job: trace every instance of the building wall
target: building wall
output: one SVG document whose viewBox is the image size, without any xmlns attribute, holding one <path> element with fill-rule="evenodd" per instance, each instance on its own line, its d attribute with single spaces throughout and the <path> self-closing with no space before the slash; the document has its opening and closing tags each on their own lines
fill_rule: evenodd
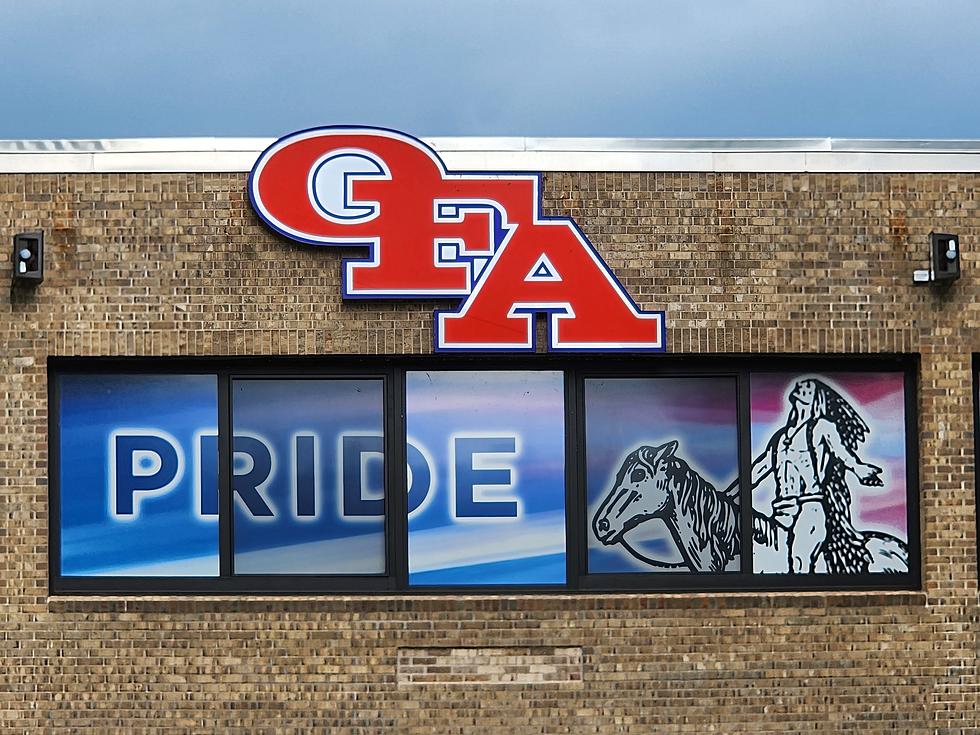
<svg viewBox="0 0 980 735">
<path fill-rule="evenodd" d="M 356 251 L 301 246 L 271 234 L 249 210 L 243 174 L 0 174 L 0 244 L 17 232 L 42 227 L 46 233 L 45 283 L 36 290 L 0 288 L 0 672 L 0 728 L 15 732 L 99 729 L 142 733 L 171 728 L 200 731 L 461 733 L 774 732 L 979 732 L 978 620 L 971 358 L 980 348 L 980 318 L 974 244 L 980 240 L 976 177 L 965 174 L 547 174 L 544 187 L 546 213 L 574 216 L 642 308 L 666 308 L 670 353 L 913 352 L 921 354 L 919 396 L 923 590 L 918 592 L 336 597 L 123 597 L 49 596 L 47 573 L 48 548 L 46 359 L 50 356 L 257 355 L 423 353 L 431 350 L 433 303 L 341 303 L 340 259 Z M 924 266 L 930 229 L 962 236 L 964 277 L 944 295 L 911 286 L 911 270 Z M 0 248 L 1 278 L 9 279 L 10 253 Z"/>
</svg>

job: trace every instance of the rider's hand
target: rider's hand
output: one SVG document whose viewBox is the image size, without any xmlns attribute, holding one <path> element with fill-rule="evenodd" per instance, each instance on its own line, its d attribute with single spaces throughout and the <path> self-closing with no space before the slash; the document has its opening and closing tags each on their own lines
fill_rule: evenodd
<svg viewBox="0 0 980 735">
<path fill-rule="evenodd" d="M 882 468 L 872 464 L 860 464 L 855 467 L 855 472 L 861 484 L 867 486 L 874 486 L 879 487 L 884 485 L 883 481 L 880 476 L 882 472 Z"/>
<path fill-rule="evenodd" d="M 772 520 L 787 530 L 791 529 L 800 510 L 800 504 L 798 498 L 792 497 L 776 498 L 772 504 Z"/>
</svg>

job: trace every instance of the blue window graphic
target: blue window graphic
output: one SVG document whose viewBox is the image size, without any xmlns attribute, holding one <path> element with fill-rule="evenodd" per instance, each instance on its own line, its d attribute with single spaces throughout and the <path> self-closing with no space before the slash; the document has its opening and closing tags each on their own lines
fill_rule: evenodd
<svg viewBox="0 0 980 735">
<path fill-rule="evenodd" d="M 421 371 L 406 373 L 407 433 L 410 486 L 408 508 L 409 583 L 413 585 L 448 585 L 563 584 L 566 580 L 565 533 L 565 484 L 564 385 L 561 371 Z"/>
<path fill-rule="evenodd" d="M 294 574 L 369 575 L 386 573 L 383 441 L 383 381 L 379 379 L 235 379 L 232 389 L 234 515 L 233 520 L 235 574 Z"/>
<path fill-rule="evenodd" d="M 202 512 L 217 504 L 217 444 L 200 441 L 207 431 L 217 432 L 217 383 L 214 375 L 65 375 L 60 378 L 60 429 L 59 464 L 61 555 L 62 576 L 124 576 L 147 577 L 218 576 L 219 568 L 217 516 Z"/>
</svg>

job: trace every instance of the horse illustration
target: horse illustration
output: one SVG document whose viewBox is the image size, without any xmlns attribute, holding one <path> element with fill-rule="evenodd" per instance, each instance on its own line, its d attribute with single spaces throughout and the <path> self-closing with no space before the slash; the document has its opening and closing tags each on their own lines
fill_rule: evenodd
<svg viewBox="0 0 980 735">
<path fill-rule="evenodd" d="M 661 519 L 667 527 L 684 561 L 680 564 L 660 562 L 653 565 L 665 567 L 685 567 L 692 571 L 721 571 L 740 554 L 740 544 L 737 499 L 721 493 L 683 460 L 675 455 L 679 442 L 671 441 L 658 447 L 642 446 L 628 455 L 617 473 L 615 484 L 595 514 L 592 524 L 595 537 L 605 545 L 624 543 L 624 534 L 638 525 L 655 518 Z"/>
<path fill-rule="evenodd" d="M 678 441 L 671 441 L 657 447 L 641 446 L 627 456 L 617 473 L 614 485 L 602 502 L 592 520 L 592 529 L 596 538 L 605 545 L 621 544 L 636 557 L 655 567 L 684 568 L 693 572 L 720 572 L 740 554 L 739 517 L 739 491 L 737 481 L 721 492 L 676 454 Z M 908 549 L 902 541 L 886 533 L 858 531 L 864 554 L 855 556 L 856 560 L 867 559 L 867 564 L 857 564 L 843 573 L 880 572 L 900 573 L 908 571 Z M 625 534 L 637 526 L 652 519 L 659 519 L 664 522 L 682 558 L 683 563 L 671 563 L 648 558 L 634 550 L 625 538 Z M 754 542 L 780 552 L 788 548 L 789 531 L 771 517 L 752 511 L 752 528 Z M 787 560 L 786 569 L 772 571 L 790 572 L 787 554 L 782 554 Z"/>
</svg>

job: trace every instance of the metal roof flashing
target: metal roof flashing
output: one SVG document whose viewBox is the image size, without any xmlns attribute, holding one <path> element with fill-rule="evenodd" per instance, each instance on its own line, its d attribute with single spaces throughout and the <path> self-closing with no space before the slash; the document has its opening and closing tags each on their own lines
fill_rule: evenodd
<svg viewBox="0 0 980 735">
<path fill-rule="evenodd" d="M 438 151 L 451 170 L 647 172 L 789 172 L 869 173 L 878 172 L 980 172 L 980 140 L 893 140 L 821 138 L 745 139 L 472 137 L 434 137 L 422 139 Z M 0 173 L 88 173 L 249 172 L 259 153 L 272 143 L 274 138 L 140 138 L 92 140 L 0 140 Z"/>
</svg>

